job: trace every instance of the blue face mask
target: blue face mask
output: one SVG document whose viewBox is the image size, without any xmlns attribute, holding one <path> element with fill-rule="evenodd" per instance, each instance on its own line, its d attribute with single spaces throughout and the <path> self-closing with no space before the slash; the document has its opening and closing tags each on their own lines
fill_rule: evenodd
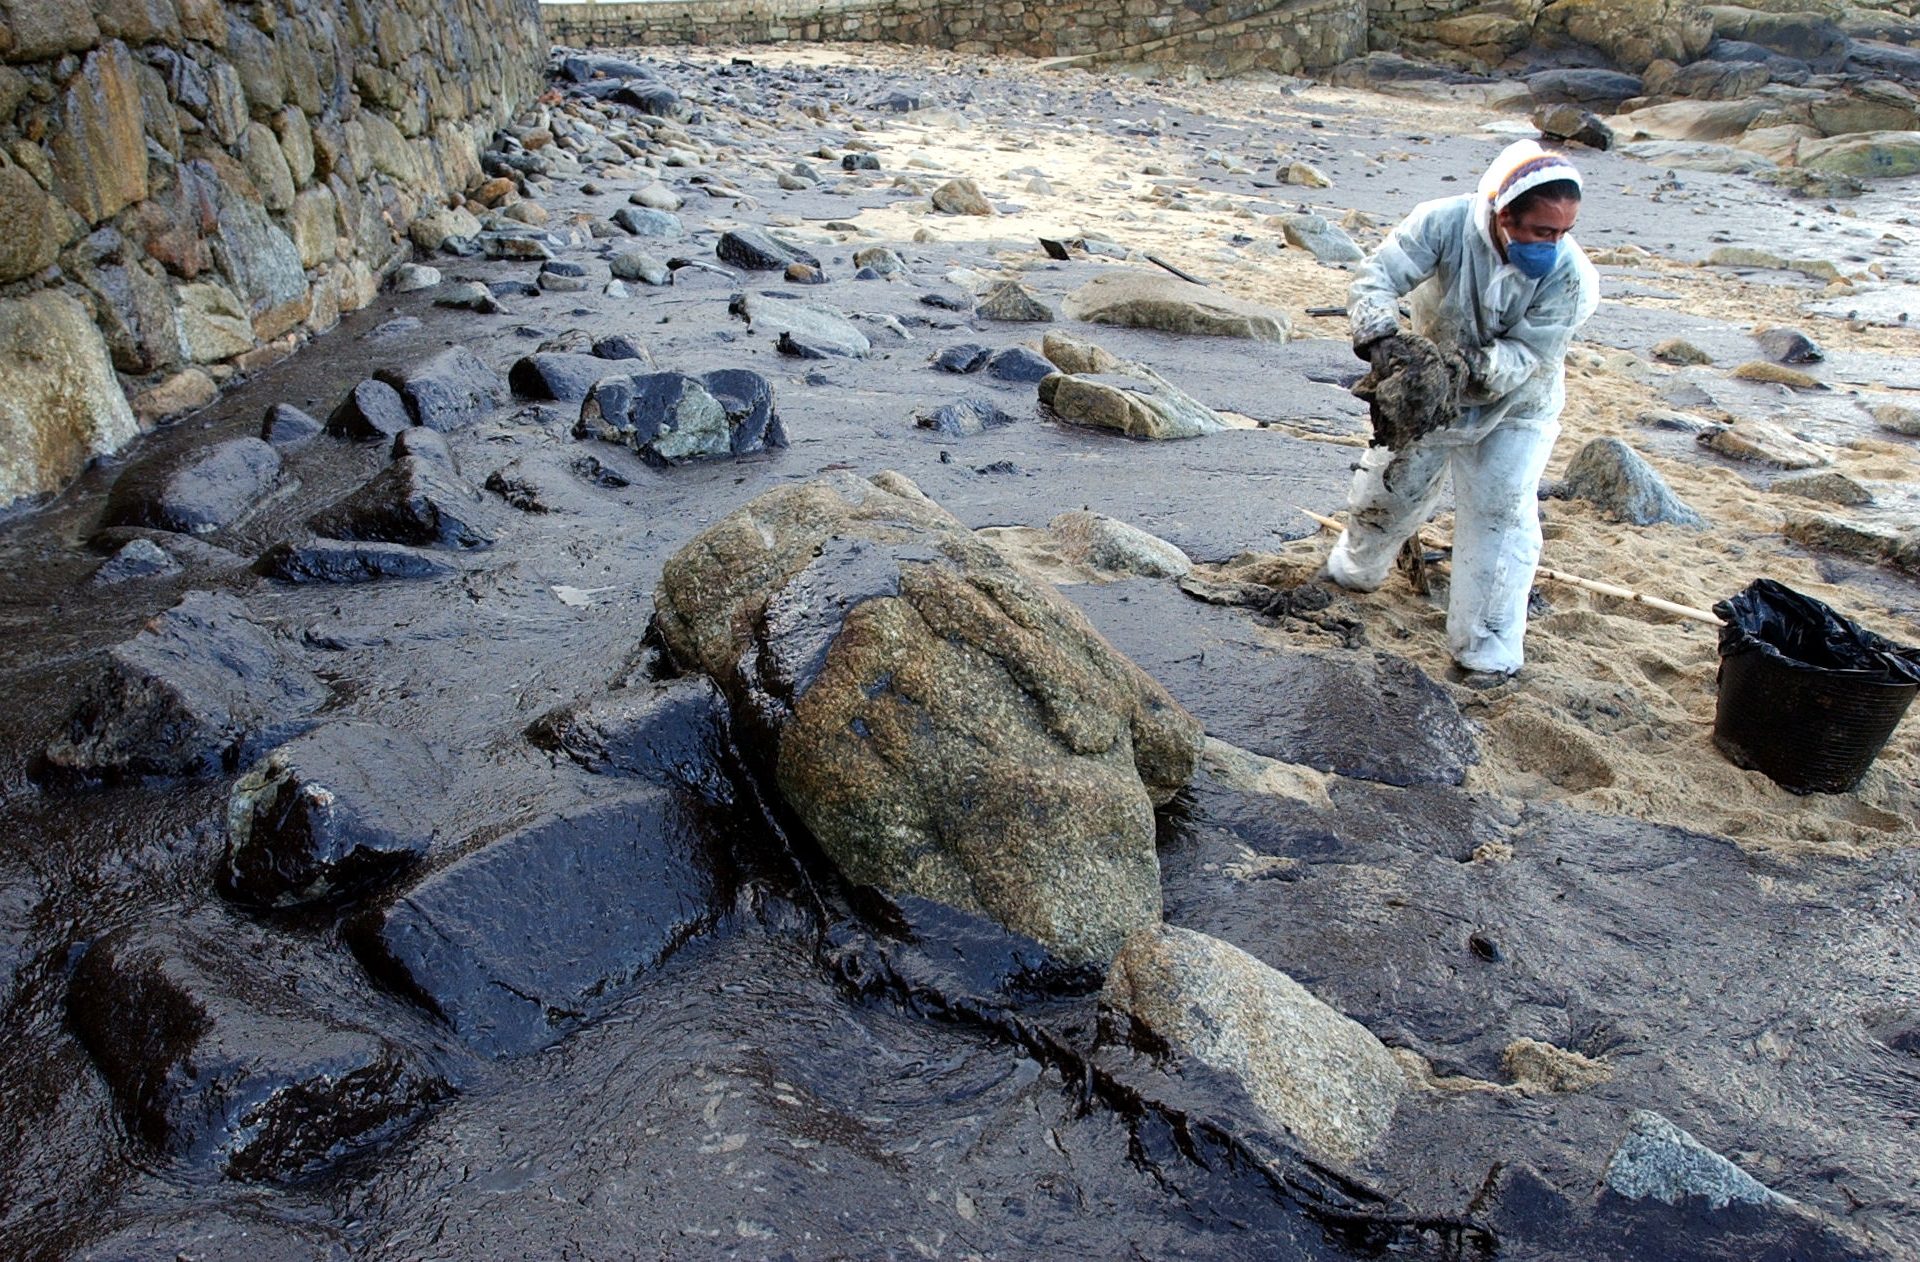
<svg viewBox="0 0 1920 1262">
<path fill-rule="evenodd" d="M 1527 243 L 1509 241 L 1507 245 L 1508 260 L 1524 275 L 1531 279 L 1539 280 L 1549 275 L 1557 264 L 1559 253 L 1559 241 Z"/>
</svg>

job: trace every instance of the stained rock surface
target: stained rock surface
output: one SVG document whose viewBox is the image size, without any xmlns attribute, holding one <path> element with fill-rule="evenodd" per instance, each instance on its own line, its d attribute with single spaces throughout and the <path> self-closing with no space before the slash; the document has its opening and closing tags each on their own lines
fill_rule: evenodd
<svg viewBox="0 0 1920 1262">
<path fill-rule="evenodd" d="M 1153 850 L 1153 806 L 1183 785 L 1195 765 L 1199 728 L 1154 682 L 1111 649 L 1060 597 L 1035 586 L 898 474 L 864 481 L 843 474 L 763 496 L 702 534 L 667 562 L 657 597 L 656 627 L 674 657 L 718 681 L 742 730 L 753 734 L 786 801 L 850 879 L 984 913 L 1074 959 L 1105 958 L 1133 928 L 1158 920 L 1158 869 Z"/>
</svg>

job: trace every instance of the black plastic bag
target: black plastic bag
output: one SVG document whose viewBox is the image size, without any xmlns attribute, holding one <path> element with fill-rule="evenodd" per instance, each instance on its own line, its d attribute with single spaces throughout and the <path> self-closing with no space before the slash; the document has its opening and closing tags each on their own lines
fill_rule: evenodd
<svg viewBox="0 0 1920 1262">
<path fill-rule="evenodd" d="M 1877 679 L 1890 684 L 1920 683 L 1920 649 L 1897 645 L 1862 627 L 1821 602 L 1770 579 L 1758 579 L 1733 598 L 1717 603 L 1712 609 L 1725 623 L 1720 632 L 1719 654 L 1722 658 L 1757 651 L 1809 670 L 1847 673 L 1862 683 Z"/>
<path fill-rule="evenodd" d="M 1791 792 L 1848 792 L 1858 786 L 1920 689 L 1920 649 L 1898 646 L 1854 623 L 1824 604 L 1765 578 L 1713 609 L 1723 620 L 1713 743 L 1737 766 L 1758 770 Z"/>
</svg>

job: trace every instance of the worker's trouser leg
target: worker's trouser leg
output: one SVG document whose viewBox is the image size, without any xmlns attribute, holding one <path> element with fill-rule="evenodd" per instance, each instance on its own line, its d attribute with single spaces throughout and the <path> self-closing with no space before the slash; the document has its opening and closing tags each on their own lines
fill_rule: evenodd
<svg viewBox="0 0 1920 1262">
<path fill-rule="evenodd" d="M 1368 592 L 1386 580 L 1403 544 L 1431 514 L 1439 496 L 1441 474 L 1452 464 L 1456 505 L 1448 622 L 1449 647 L 1456 661 L 1467 669 L 1510 672 L 1520 668 L 1527 603 L 1541 548 L 1537 500 L 1538 485 L 1559 428 L 1557 424 L 1539 428 L 1499 427 L 1472 445 L 1452 446 L 1418 443 L 1399 453 L 1370 448 L 1357 470 L 1350 494 L 1350 522 L 1328 558 L 1328 573 L 1340 586 Z"/>
<path fill-rule="evenodd" d="M 1355 472 L 1349 495 L 1349 525 L 1337 541 L 1328 560 L 1328 574 L 1341 586 L 1356 591 L 1375 591 L 1387 578 L 1404 543 L 1431 515 L 1439 497 L 1441 475 L 1446 472 L 1449 450 L 1431 443 L 1415 442 L 1399 452 L 1378 446 L 1367 450 Z"/>
<path fill-rule="evenodd" d="M 1553 424 L 1543 428 L 1498 427 L 1474 445 L 1455 449 L 1453 455 L 1455 519 L 1447 628 L 1451 654 L 1460 665 L 1471 670 L 1513 672 L 1522 665 L 1527 606 L 1542 547 L 1537 489 L 1560 426 Z"/>
</svg>

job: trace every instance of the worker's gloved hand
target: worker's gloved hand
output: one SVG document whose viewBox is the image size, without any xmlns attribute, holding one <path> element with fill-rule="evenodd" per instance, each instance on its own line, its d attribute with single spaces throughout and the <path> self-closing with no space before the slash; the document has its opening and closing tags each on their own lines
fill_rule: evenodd
<svg viewBox="0 0 1920 1262">
<path fill-rule="evenodd" d="M 1452 423 L 1460 415 L 1460 397 L 1472 371 L 1467 356 L 1451 348 L 1445 352 L 1425 337 L 1414 334 L 1397 333 L 1378 341 L 1368 348 L 1372 370 L 1351 388 L 1354 395 L 1368 402 L 1374 431 L 1371 445 L 1401 450 L 1422 436 Z"/>
<path fill-rule="evenodd" d="M 1361 310 L 1350 313 L 1352 328 L 1351 345 L 1357 357 L 1364 361 L 1371 362 L 1373 349 L 1383 341 L 1397 335 L 1400 331 L 1397 319 L 1390 314 L 1380 312 L 1369 315 Z"/>
</svg>

